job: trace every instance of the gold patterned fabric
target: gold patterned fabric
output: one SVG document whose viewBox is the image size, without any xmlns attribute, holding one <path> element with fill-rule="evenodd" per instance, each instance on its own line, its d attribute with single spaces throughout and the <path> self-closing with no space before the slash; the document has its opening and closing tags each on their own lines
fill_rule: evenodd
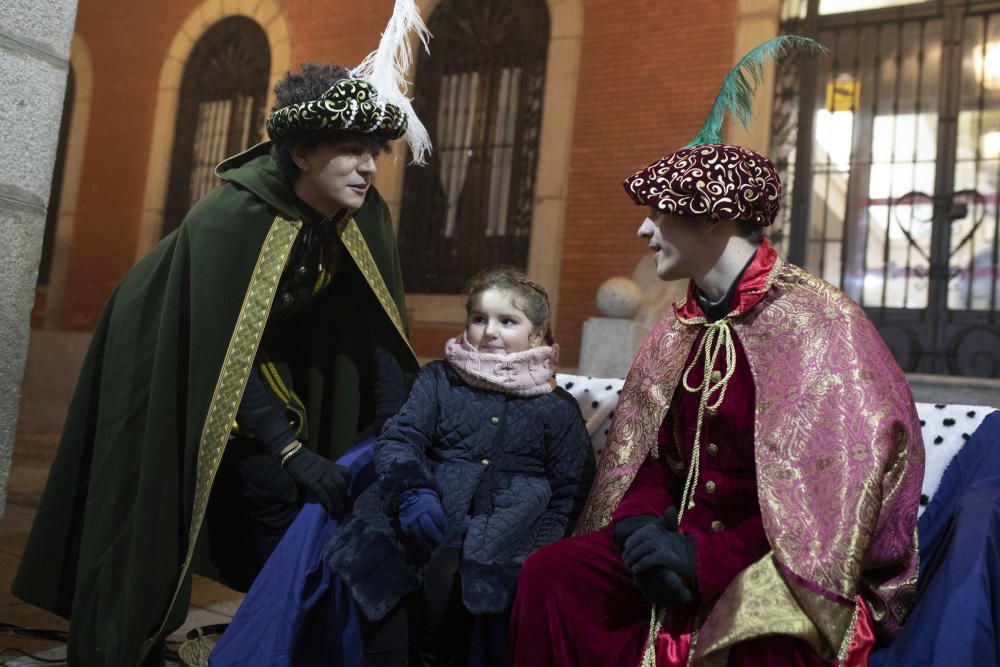
<svg viewBox="0 0 1000 667">
<path fill-rule="evenodd" d="M 707 144 L 683 148 L 651 164 L 624 181 L 622 185 L 636 204 L 653 207 L 671 214 L 686 216 L 705 216 L 713 220 L 745 221 L 755 225 L 766 226 L 773 222 L 780 207 L 781 195 L 781 182 L 774 164 L 764 155 L 740 146 L 724 144 Z"/>
<path fill-rule="evenodd" d="M 378 300 L 412 354 L 416 357 L 412 349 L 404 324 L 402 315 L 385 283 L 368 246 L 354 218 L 350 217 L 338 224 L 338 230 L 341 240 Z"/>
<path fill-rule="evenodd" d="M 338 81 L 317 99 L 277 109 L 268 116 L 266 128 L 270 139 L 276 140 L 296 131 L 312 131 L 333 130 L 350 131 L 383 136 L 388 139 L 397 139 L 404 134 L 407 126 L 407 117 L 400 108 L 392 104 L 375 104 L 374 91 L 365 80 L 345 78 Z"/>
<path fill-rule="evenodd" d="M 187 549 L 170 607 L 174 606 L 186 580 L 207 508 L 211 490 L 261 338 L 281 274 L 301 225 L 299 221 L 285 219 L 279 215 L 275 217 L 258 257 L 216 384 L 202 432 L 199 446 L 193 510 L 187 543 Z M 161 627 L 154 637 L 144 642 L 143 655 L 147 654 L 154 639 L 162 635 L 165 628 Z M 168 610 L 164 618 L 171 616 Z"/>
<path fill-rule="evenodd" d="M 738 575 L 719 599 L 700 630 L 696 658 L 707 664 L 734 642 L 772 633 L 800 635 L 823 656 L 835 656 L 853 623 L 856 594 L 866 600 L 880 633 L 894 635 L 913 603 L 917 569 L 916 516 L 923 470 L 923 451 L 919 422 L 906 379 L 862 309 L 832 286 L 797 267 L 777 261 L 768 277 L 767 290 L 756 307 L 729 315 L 733 331 L 745 349 L 755 384 L 755 459 L 762 520 L 773 554 Z M 577 532 L 586 533 L 605 528 L 645 458 L 657 453 L 657 433 L 704 318 L 682 319 L 673 311 L 663 317 L 641 348 L 625 382 L 594 485 Z"/>
</svg>

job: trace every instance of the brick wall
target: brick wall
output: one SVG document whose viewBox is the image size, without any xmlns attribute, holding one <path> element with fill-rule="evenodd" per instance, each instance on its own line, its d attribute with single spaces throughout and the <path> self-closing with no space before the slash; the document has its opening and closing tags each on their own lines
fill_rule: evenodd
<svg viewBox="0 0 1000 667">
<path fill-rule="evenodd" d="M 584 0 L 584 33 L 568 191 L 557 326 L 563 366 L 576 365 L 583 320 L 596 314 L 595 289 L 609 276 L 631 274 L 638 260 L 649 255 L 634 233 L 645 213 L 630 202 L 618 183 L 631 173 L 690 140 L 701 123 L 725 72 L 732 66 L 736 0 Z M 92 53 L 94 72 L 93 100 L 63 310 L 65 328 L 91 330 L 111 289 L 134 262 L 159 77 L 168 48 L 187 16 L 201 4 L 196 0 L 158 0 L 138 3 L 127 0 L 80 0 L 77 28 Z M 372 48 L 391 11 L 392 0 L 282 0 L 290 26 L 294 63 L 309 60 L 355 63 Z M 414 347 L 420 356 L 437 356 L 454 327 L 413 325 Z"/>
<path fill-rule="evenodd" d="M 613 275 L 631 276 L 638 261 L 650 257 L 648 249 L 635 233 L 646 212 L 633 204 L 619 184 L 625 177 L 691 140 L 701 125 L 724 76 L 732 65 L 736 0 L 662 1 L 598 1 L 586 2 L 585 26 L 568 192 L 556 335 L 562 349 L 561 364 L 577 365 L 583 321 L 597 314 L 595 293 L 602 282 Z"/>
</svg>

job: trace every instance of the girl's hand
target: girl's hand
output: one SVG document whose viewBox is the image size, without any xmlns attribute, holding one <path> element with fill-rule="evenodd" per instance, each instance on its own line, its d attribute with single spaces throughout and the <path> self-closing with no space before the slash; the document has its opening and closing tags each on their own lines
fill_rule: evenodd
<svg viewBox="0 0 1000 667">
<path fill-rule="evenodd" d="M 428 488 L 419 488 L 405 492 L 402 496 L 399 507 L 399 520 L 401 529 L 406 536 L 429 551 L 432 551 L 442 544 L 445 538 L 448 525 L 440 500 L 436 492 Z"/>
</svg>

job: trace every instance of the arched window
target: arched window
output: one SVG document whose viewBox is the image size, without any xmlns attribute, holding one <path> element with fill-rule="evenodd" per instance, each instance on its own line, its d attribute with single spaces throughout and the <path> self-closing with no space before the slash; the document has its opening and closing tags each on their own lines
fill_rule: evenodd
<svg viewBox="0 0 1000 667">
<path fill-rule="evenodd" d="M 54 165 L 44 231 L 42 251 L 37 280 L 39 286 L 48 285 L 51 272 L 55 235 L 59 214 L 59 208 L 65 164 L 65 158 L 70 127 L 75 94 L 75 85 L 72 66 L 68 72 L 66 89 L 59 133 L 57 151 Z"/>
<path fill-rule="evenodd" d="M 434 37 L 433 56 L 422 52 L 417 64 L 415 104 L 434 141 L 434 151 L 428 166 L 406 168 L 400 223 L 400 246 L 407 291 L 414 293 L 458 293 L 469 275 L 488 265 L 500 263 L 527 267 L 549 35 L 549 17 L 545 0 L 443 0 L 428 22 Z"/>
<path fill-rule="evenodd" d="M 167 199 L 164 212 L 163 235 L 168 234 L 178 226 L 192 204 L 218 184 L 213 170 L 219 162 L 259 141 L 264 117 L 270 67 L 270 55 L 267 36 L 257 23 L 246 17 L 236 16 L 223 19 L 208 29 L 195 45 L 185 65 L 179 99 Z"/>
</svg>

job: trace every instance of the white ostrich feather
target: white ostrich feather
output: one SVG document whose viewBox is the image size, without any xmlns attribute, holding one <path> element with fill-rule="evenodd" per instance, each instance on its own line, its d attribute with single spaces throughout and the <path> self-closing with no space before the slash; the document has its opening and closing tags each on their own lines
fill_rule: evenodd
<svg viewBox="0 0 1000 667">
<path fill-rule="evenodd" d="M 409 83 L 406 78 L 413 60 L 409 38 L 411 32 L 415 31 L 425 50 L 429 53 L 428 42 L 431 35 L 414 0 L 396 0 L 393 13 L 382 35 L 378 48 L 367 56 L 351 73 L 351 77 L 366 80 L 376 91 L 375 103 L 381 106 L 392 104 L 400 108 L 407 117 L 407 129 L 404 136 L 409 146 L 413 164 L 426 165 L 426 156 L 432 149 L 431 141 L 427 130 L 414 111 L 411 100 L 407 95 Z"/>
</svg>

